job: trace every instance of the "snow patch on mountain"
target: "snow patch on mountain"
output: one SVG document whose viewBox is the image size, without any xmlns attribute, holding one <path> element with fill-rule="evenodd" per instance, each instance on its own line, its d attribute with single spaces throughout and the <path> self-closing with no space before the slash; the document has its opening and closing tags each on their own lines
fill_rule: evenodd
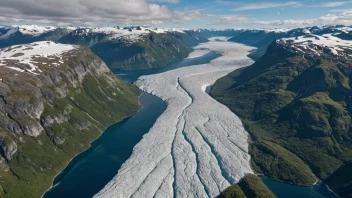
<svg viewBox="0 0 352 198">
<path fill-rule="evenodd" d="M 206 87 L 213 84 L 216 80 L 239 68 L 254 63 L 247 56 L 253 48 L 240 44 L 214 40 L 197 46 L 194 50 L 202 50 L 207 49 L 223 55 L 207 64 L 181 68 L 163 73 L 140 77 L 136 84 L 142 90 L 162 98 L 168 105 L 166 110 L 157 120 L 152 128 L 135 147 L 131 156 L 123 165 L 116 176 L 94 197 L 115 197 L 119 198 L 138 197 L 144 198 L 159 197 L 215 197 L 232 184 L 237 182 L 247 173 L 253 173 L 250 166 L 250 157 L 248 153 L 248 134 L 245 130 L 239 118 L 226 107 L 213 99 L 205 91 Z"/>
<path fill-rule="evenodd" d="M 35 42 L 30 44 L 22 45 L 17 45 L 5 48 L 0 49 L 0 66 L 15 70 L 21 72 L 29 72 L 33 74 L 37 74 L 42 71 L 38 68 L 40 65 L 53 66 L 57 66 L 63 63 L 62 54 L 69 51 L 77 48 L 77 46 L 61 44 L 56 43 L 47 41 L 40 42 Z"/>
<path fill-rule="evenodd" d="M 144 36 L 150 34 L 151 32 L 159 34 L 163 34 L 175 32 L 183 33 L 187 29 L 175 28 L 152 28 L 146 27 L 135 26 L 131 27 L 110 27 L 88 28 L 81 28 L 77 29 L 74 33 L 79 35 L 80 36 L 84 36 L 90 34 L 104 34 L 108 36 L 107 38 L 111 40 L 123 40 L 128 42 L 132 42 L 132 43 L 144 40 Z"/>
<path fill-rule="evenodd" d="M 334 28 L 334 29 L 347 33 L 352 31 L 352 27 L 336 27 L 338 28 Z"/>
<path fill-rule="evenodd" d="M 55 30 L 57 27 L 50 26 L 46 26 L 30 25 L 21 25 L 17 27 L 22 34 L 27 35 L 38 36 L 44 33 Z M 14 27 L 16 27 L 15 25 Z"/>
<path fill-rule="evenodd" d="M 2 29 L 2 34 L 0 31 L 0 40 L 6 39 L 10 37 L 10 36 L 18 31 L 18 28 L 12 27 L 1 27 Z"/>
<path fill-rule="evenodd" d="M 333 34 L 325 34 L 321 36 L 312 34 L 309 35 L 301 36 L 294 38 L 288 38 L 277 40 L 277 43 L 283 44 L 289 48 L 292 52 L 316 55 L 320 56 L 322 54 L 328 52 L 334 55 L 341 56 L 345 56 L 349 54 L 345 52 L 352 50 L 352 41 L 344 40 L 334 36 Z"/>
</svg>

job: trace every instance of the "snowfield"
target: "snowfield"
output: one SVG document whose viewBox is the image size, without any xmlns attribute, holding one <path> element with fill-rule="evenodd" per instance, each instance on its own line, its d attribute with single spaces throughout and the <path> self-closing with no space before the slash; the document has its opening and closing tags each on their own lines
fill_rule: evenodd
<svg viewBox="0 0 352 198">
<path fill-rule="evenodd" d="M 248 134 L 244 129 L 240 119 L 225 106 L 217 102 L 205 92 L 206 87 L 235 69 L 249 65 L 254 62 L 246 56 L 253 48 L 241 44 L 226 42 L 224 38 L 217 38 L 196 47 L 195 51 L 207 49 L 223 55 L 207 64 L 181 68 L 163 73 L 141 77 L 135 84 L 144 91 L 162 98 L 168 106 L 164 113 L 159 117 L 151 129 L 135 147 L 131 156 L 123 165 L 116 176 L 94 197 L 109 197 L 126 198 L 131 197 L 140 198 L 156 198 L 215 197 L 232 184 L 237 182 L 247 173 L 253 173 L 250 166 L 250 157 L 248 153 Z"/>
<path fill-rule="evenodd" d="M 29 25 L 19 25 L 21 26 L 17 26 L 19 30 L 22 34 L 27 35 L 38 36 L 44 33 L 55 30 L 57 28 L 53 26 L 47 26 Z M 15 25 L 14 27 L 16 27 Z"/>
<path fill-rule="evenodd" d="M 77 48 L 77 46 L 72 45 L 58 44 L 53 42 L 47 41 L 43 41 L 41 42 L 36 42 L 29 44 L 12 46 L 0 49 L 0 67 L 5 67 L 21 72 L 28 72 L 33 74 L 37 74 L 42 71 L 37 67 L 40 65 L 56 66 L 61 64 L 59 63 L 63 63 L 62 54 L 69 51 Z M 38 63 L 37 59 L 41 59 Z"/>
<path fill-rule="evenodd" d="M 91 33 L 99 33 L 108 35 L 108 39 L 113 40 L 122 40 L 133 43 L 137 42 L 142 41 L 146 38 L 144 37 L 152 32 L 153 32 L 157 34 L 176 33 L 175 32 L 181 33 L 185 33 L 184 31 L 188 29 L 176 28 L 155 28 L 138 26 L 134 26 L 132 27 L 111 27 L 89 28 L 85 28 L 77 29 L 77 34 L 81 36 L 87 35 Z"/>
<path fill-rule="evenodd" d="M 286 38 L 277 40 L 276 42 L 281 43 L 289 44 L 288 46 L 295 52 L 301 52 L 305 54 L 310 54 L 319 56 L 324 53 L 326 52 L 325 48 L 329 50 L 331 54 L 338 56 L 345 56 L 349 54 L 350 53 L 348 52 L 352 50 L 352 41 L 347 40 L 343 40 L 337 37 L 332 34 L 325 34 L 321 36 L 312 34 L 309 35 L 296 37 L 297 38 Z M 347 53 L 344 51 L 348 51 Z"/>
</svg>

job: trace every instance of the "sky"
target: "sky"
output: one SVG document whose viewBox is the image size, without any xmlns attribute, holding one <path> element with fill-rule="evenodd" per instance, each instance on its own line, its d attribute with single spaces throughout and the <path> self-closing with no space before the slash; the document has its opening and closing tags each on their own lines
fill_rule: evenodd
<svg viewBox="0 0 352 198">
<path fill-rule="evenodd" d="M 77 26 L 120 26 L 139 25 L 143 26 L 193 28 L 263 28 L 302 27 L 318 25 L 334 25 L 338 24 L 347 25 L 352 25 L 352 1 L 304 0 L 289 1 L 277 0 L 162 0 L 0 0 L 0 24 L 6 25 L 15 24 L 38 24 L 43 25 L 66 26 L 70 25 Z"/>
</svg>

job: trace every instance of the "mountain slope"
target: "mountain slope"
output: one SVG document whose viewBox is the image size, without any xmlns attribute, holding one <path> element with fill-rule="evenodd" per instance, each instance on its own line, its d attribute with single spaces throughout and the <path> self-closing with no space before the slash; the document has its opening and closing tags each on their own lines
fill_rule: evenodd
<svg viewBox="0 0 352 198">
<path fill-rule="evenodd" d="M 252 59 L 257 60 L 264 54 L 266 50 L 270 43 L 277 39 L 286 38 L 291 38 L 296 37 L 313 34 L 317 35 L 332 34 L 332 33 L 337 34 L 341 34 L 341 36 L 345 36 L 347 32 L 351 30 L 351 27 L 340 26 L 326 26 L 318 27 L 316 26 L 312 27 L 289 29 L 259 29 L 237 30 L 236 33 L 233 33 L 232 38 L 229 39 L 229 41 L 236 42 L 252 46 L 259 48 L 249 55 Z"/>
<path fill-rule="evenodd" d="M 260 178 L 256 176 L 251 174 L 247 174 L 238 184 L 234 184 L 228 188 L 221 194 L 220 193 L 219 198 L 265 198 L 276 198 L 275 194 L 268 189 Z"/>
<path fill-rule="evenodd" d="M 51 42 L 38 42 L 33 44 L 15 46 L 0 49 L 0 107 L 1 167 L 0 174 L 1 196 L 8 197 L 40 197 L 50 186 L 55 175 L 67 165 L 68 161 L 78 153 L 88 148 L 91 142 L 95 139 L 110 125 L 136 112 L 140 107 L 138 100 L 139 90 L 133 86 L 127 84 L 111 73 L 106 65 L 86 47 L 58 44 Z"/>
<path fill-rule="evenodd" d="M 350 58 L 351 46 L 348 41 L 341 40 L 330 34 L 320 35 L 311 35 L 288 39 L 282 39 L 270 44 L 265 54 L 254 64 L 250 67 L 235 71 L 218 81 L 214 86 L 211 93 L 214 98 L 226 105 L 241 118 L 253 138 L 251 153 L 254 169 L 258 172 L 262 172 L 273 178 L 297 184 L 308 185 L 313 184 L 315 180 L 312 173 L 323 181 L 333 174 L 338 168 L 352 160 L 352 135 L 350 127 L 351 119 L 351 81 L 352 67 Z"/>
<path fill-rule="evenodd" d="M 182 40 L 177 39 L 174 35 L 170 33 L 162 34 L 151 33 L 141 37 L 142 41 L 134 43 L 130 43 L 122 42 L 119 40 L 105 40 L 91 47 L 91 49 L 107 63 L 112 70 L 118 69 L 122 70 L 141 69 L 161 67 L 173 62 L 187 57 L 192 50 L 183 43 Z"/>
<path fill-rule="evenodd" d="M 75 44 L 86 46 L 89 46 L 92 50 L 95 53 L 106 62 L 110 69 L 115 70 L 122 70 L 141 69 L 161 67 L 180 59 L 187 57 L 192 50 L 184 43 L 181 36 L 176 36 L 176 34 L 168 31 L 147 29 L 138 27 L 136 27 L 129 29 L 113 28 L 97 29 L 78 29 L 63 37 L 59 41 L 60 43 Z M 195 44 L 188 36 L 184 36 L 185 40 L 190 43 Z M 183 31 L 181 34 L 186 34 Z"/>
<path fill-rule="evenodd" d="M 97 55 L 105 61 L 110 68 L 114 70 L 121 69 L 143 69 L 148 68 L 161 67 L 180 59 L 187 57 L 192 50 L 191 47 L 208 40 L 199 36 L 194 36 L 185 30 L 179 29 L 168 29 L 148 28 L 136 26 L 128 27 L 77 28 L 63 28 L 28 25 L 22 26 L 16 26 L 0 27 L 0 47 L 5 47 L 20 44 L 26 44 L 39 41 L 53 41 L 65 44 L 72 44 L 90 47 Z"/>
<path fill-rule="evenodd" d="M 12 26 L 0 27 L 0 48 L 6 47 L 8 46 L 22 44 L 26 44 L 39 41 L 57 41 L 62 37 L 70 33 L 73 29 L 74 28 L 61 28 L 40 26 L 30 25 L 24 25 L 22 26 Z"/>
</svg>

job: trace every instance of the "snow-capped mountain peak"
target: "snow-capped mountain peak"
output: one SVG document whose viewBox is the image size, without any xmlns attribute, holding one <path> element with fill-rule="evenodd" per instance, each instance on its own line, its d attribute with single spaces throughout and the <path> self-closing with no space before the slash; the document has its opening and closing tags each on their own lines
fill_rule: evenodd
<svg viewBox="0 0 352 198">
<path fill-rule="evenodd" d="M 343 40 L 337 37 L 338 36 L 333 34 L 329 34 L 319 35 L 311 34 L 309 35 L 305 35 L 294 38 L 285 38 L 276 41 L 289 47 L 290 51 L 294 52 L 320 56 L 322 54 L 326 53 L 338 56 L 345 56 L 347 55 L 346 51 L 352 51 L 352 41 L 347 40 Z"/>
<path fill-rule="evenodd" d="M 33 74 L 37 74 L 42 71 L 38 68 L 42 65 L 49 66 L 57 66 L 64 63 L 63 57 L 61 55 L 78 47 L 72 45 L 58 44 L 53 42 L 45 41 L 23 45 L 18 45 L 0 49 L 0 67 L 5 67 L 21 72 L 28 72 Z"/>
</svg>

